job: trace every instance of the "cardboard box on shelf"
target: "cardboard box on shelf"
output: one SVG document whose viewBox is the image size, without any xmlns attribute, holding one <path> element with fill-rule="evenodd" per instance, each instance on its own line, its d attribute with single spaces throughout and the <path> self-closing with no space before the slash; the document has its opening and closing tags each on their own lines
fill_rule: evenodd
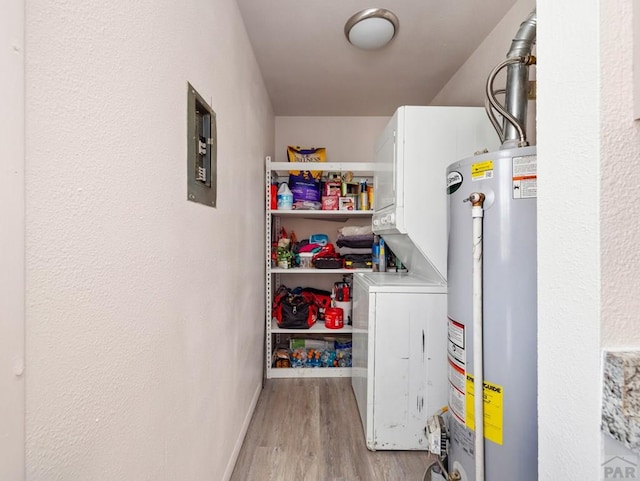
<svg viewBox="0 0 640 481">
<path fill-rule="evenodd" d="M 356 210 L 356 205 L 357 205 L 355 196 L 346 196 L 344 197 L 339 197 L 339 210 Z"/>
<path fill-rule="evenodd" d="M 341 192 L 341 181 L 324 181 L 322 188 L 322 196 L 340 196 Z"/>
<path fill-rule="evenodd" d="M 339 206 L 339 202 L 338 201 L 339 197 L 335 196 L 323 196 L 322 199 L 322 210 L 338 210 Z"/>
</svg>

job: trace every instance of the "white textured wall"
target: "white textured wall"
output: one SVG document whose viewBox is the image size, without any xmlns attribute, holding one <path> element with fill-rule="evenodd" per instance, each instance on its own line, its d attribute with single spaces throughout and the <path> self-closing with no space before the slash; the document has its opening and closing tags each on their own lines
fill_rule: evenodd
<svg viewBox="0 0 640 481">
<path fill-rule="evenodd" d="M 375 149 L 375 143 L 390 118 L 382 116 L 368 117 L 314 117 L 280 116 L 276 118 L 275 155 L 274 161 L 287 161 L 287 146 L 294 145 L 305 147 L 327 147 L 327 162 L 372 162 Z"/>
<path fill-rule="evenodd" d="M 600 223 L 601 131 L 603 119 L 600 112 L 601 95 L 600 34 L 600 2 L 579 0 L 538 0 L 538 92 L 537 115 L 538 157 L 538 341 L 539 480 L 600 480 L 600 443 L 601 383 L 600 345 Z"/>
<path fill-rule="evenodd" d="M 27 142 L 26 146 L 27 236 L 27 382 L 26 386 L 27 480 L 67 481 L 218 480 L 227 479 L 261 384 L 264 321 L 263 234 L 263 158 L 273 153 L 274 117 L 235 0 L 60 1 L 35 0 L 27 3 Z M 214 209 L 186 201 L 186 117 L 187 81 L 191 82 L 216 110 L 218 123 L 218 207 Z"/>
<path fill-rule="evenodd" d="M 2 4 L 0 19 L 0 107 L 0 480 L 19 481 L 24 479 L 24 310 L 24 62 L 24 0 L 18 0 Z"/>
<path fill-rule="evenodd" d="M 634 119 L 634 105 L 640 105 L 640 79 L 637 75 L 640 71 L 637 61 L 640 57 L 640 6 L 637 1 L 625 0 L 612 5 L 608 2 L 602 2 L 601 13 L 601 119 L 602 123 L 601 142 L 601 243 L 602 293 L 601 344 L 603 349 L 619 350 L 636 350 L 640 348 L 640 332 L 637 327 L 638 313 L 640 309 L 640 257 L 637 246 L 637 240 L 640 234 L 640 224 L 629 218 L 629 208 L 635 201 L 635 192 L 640 184 L 640 173 L 638 169 L 640 154 L 640 121 Z M 608 435 L 603 433 L 603 449 L 606 460 L 615 454 L 636 455 Z M 633 49 L 634 27 L 636 45 Z M 636 75 L 634 79 L 634 64 L 636 68 Z"/>
<path fill-rule="evenodd" d="M 602 178 L 601 217 L 602 307 L 602 347 L 607 348 L 640 348 L 640 330 L 638 326 L 640 307 L 640 251 L 638 244 L 640 225 L 630 214 L 632 207 L 637 200 L 640 183 L 640 121 L 634 121 L 633 80 L 633 15 L 640 16 L 640 2 L 630 0 L 601 3 L 601 64 L 602 80 L 600 88 L 601 100 L 601 172 Z M 636 49 L 640 49 L 640 39 Z"/>
</svg>

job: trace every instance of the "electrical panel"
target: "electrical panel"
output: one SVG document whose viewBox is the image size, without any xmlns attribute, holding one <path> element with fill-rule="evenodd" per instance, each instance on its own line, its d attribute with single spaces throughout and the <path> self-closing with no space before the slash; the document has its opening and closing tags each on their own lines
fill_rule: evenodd
<svg viewBox="0 0 640 481">
<path fill-rule="evenodd" d="M 191 84 L 188 84 L 188 143 L 187 176 L 188 200 L 209 206 L 216 207 L 217 181 L 217 139 L 216 114 L 213 110 Z"/>
</svg>

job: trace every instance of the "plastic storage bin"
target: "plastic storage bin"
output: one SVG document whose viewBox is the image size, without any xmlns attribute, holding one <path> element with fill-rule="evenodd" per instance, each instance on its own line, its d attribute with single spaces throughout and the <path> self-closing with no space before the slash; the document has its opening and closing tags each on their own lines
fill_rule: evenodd
<svg viewBox="0 0 640 481">
<path fill-rule="evenodd" d="M 310 252 L 302 252 L 304 253 L 299 253 L 300 265 L 301 268 L 309 268 L 313 267 L 312 264 L 312 259 L 314 254 Z"/>
</svg>

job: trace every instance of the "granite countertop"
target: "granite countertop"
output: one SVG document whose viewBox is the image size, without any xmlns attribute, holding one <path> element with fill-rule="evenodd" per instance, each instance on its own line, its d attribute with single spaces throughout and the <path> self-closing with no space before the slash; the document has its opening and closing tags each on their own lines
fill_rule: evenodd
<svg viewBox="0 0 640 481">
<path fill-rule="evenodd" d="M 640 454 L 640 351 L 614 352 L 610 351 L 605 353 L 604 360 L 603 400 L 602 413 L 602 430 L 635 452 Z"/>
</svg>

